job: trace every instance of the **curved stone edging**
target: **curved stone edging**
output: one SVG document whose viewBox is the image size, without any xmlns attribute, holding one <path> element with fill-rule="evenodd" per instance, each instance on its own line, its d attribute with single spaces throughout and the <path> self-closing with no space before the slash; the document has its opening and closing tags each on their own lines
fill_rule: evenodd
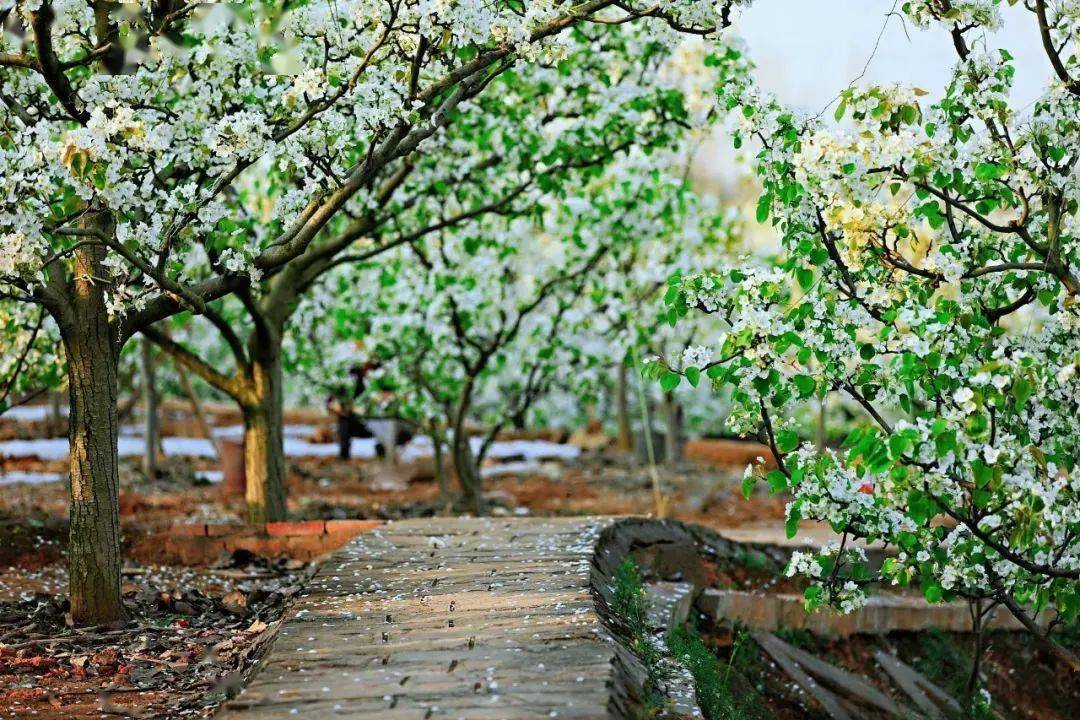
<svg viewBox="0 0 1080 720">
<path fill-rule="evenodd" d="M 739 546 L 705 527 L 685 524 L 679 521 L 641 518 L 628 518 L 612 523 L 601 532 L 594 553 L 591 583 L 597 614 L 614 640 L 614 652 L 609 703 L 609 717 L 619 719 L 636 717 L 645 703 L 643 689 L 646 683 L 647 674 L 639 659 L 629 648 L 630 634 L 622 619 L 612 612 L 613 593 L 612 582 L 616 570 L 629 556 L 641 561 L 642 551 L 653 550 L 652 564 L 661 566 L 691 552 L 694 556 L 732 557 Z"/>
</svg>

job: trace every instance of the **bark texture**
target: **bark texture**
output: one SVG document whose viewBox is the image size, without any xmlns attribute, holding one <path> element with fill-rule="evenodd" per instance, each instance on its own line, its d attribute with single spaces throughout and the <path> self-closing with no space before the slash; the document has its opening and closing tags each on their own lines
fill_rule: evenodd
<svg viewBox="0 0 1080 720">
<path fill-rule="evenodd" d="M 469 377 L 460 392 L 456 410 L 453 415 L 453 433 L 451 445 L 452 460 L 466 505 L 479 517 L 484 514 L 484 505 L 482 495 L 482 480 L 480 475 L 478 461 L 472 451 L 466 426 L 468 415 L 471 408 L 472 394 L 475 385 L 476 375 L 474 371 Z"/>
<path fill-rule="evenodd" d="M 683 428 L 682 423 L 682 407 L 671 393 L 665 393 L 663 399 L 663 405 L 665 420 L 664 451 L 664 464 L 670 467 L 676 465 L 681 461 Z"/>
<path fill-rule="evenodd" d="M 258 523 L 282 521 L 286 516 L 285 464 L 283 442 L 283 377 L 279 342 L 267 342 L 252 350 L 250 396 L 242 406 L 244 418 L 244 458 L 248 519 L 249 523 Z"/>
<path fill-rule="evenodd" d="M 432 424 L 430 434 L 433 444 L 433 470 L 439 491 L 439 506 L 448 512 L 452 505 L 447 484 L 445 464 L 443 454 L 443 435 L 436 424 Z"/>
<path fill-rule="evenodd" d="M 120 535 L 119 512 L 117 384 L 118 343 L 108 317 L 102 279 L 106 274 L 100 264 L 105 252 L 100 248 L 90 246 L 77 251 L 71 313 L 60 324 L 69 370 L 69 431 L 71 488 L 69 554 L 69 594 L 73 621 L 78 625 L 94 625 L 122 620 L 125 616 L 120 593 Z"/>
<path fill-rule="evenodd" d="M 482 491 L 482 483 L 476 459 L 471 449 L 468 435 L 462 426 L 455 430 L 451 448 L 454 467 L 458 477 L 465 503 L 478 517 L 484 514 Z"/>
<path fill-rule="evenodd" d="M 141 342 L 141 378 L 143 401 L 144 423 L 144 437 L 145 443 L 143 463 L 144 474 L 149 478 L 156 478 L 158 471 L 157 459 L 159 449 L 161 445 L 159 415 L 158 409 L 159 405 L 152 345 L 145 337 Z"/>
</svg>

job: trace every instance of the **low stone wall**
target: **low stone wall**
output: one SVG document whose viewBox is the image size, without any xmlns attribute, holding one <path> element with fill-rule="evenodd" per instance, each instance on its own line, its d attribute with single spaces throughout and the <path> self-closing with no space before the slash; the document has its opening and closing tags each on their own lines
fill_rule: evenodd
<svg viewBox="0 0 1080 720">
<path fill-rule="evenodd" d="M 707 589 L 698 596 L 695 607 L 705 615 L 714 619 L 737 622 L 752 629 L 773 632 L 779 630 L 805 630 L 817 635 L 832 637 L 844 637 L 855 634 L 887 634 L 891 632 L 919 632 L 933 629 L 954 632 L 970 632 L 972 622 L 968 605 L 961 602 L 930 604 L 918 597 L 884 594 L 871 596 L 865 607 L 846 615 L 827 608 L 807 614 L 801 596 L 780 594 L 773 595 L 741 591 Z M 993 630 L 1023 630 L 1021 623 L 1004 608 L 999 608 L 986 620 L 986 628 Z"/>
<path fill-rule="evenodd" d="M 612 672 L 609 718 L 637 717 L 644 705 L 643 691 L 647 681 L 646 671 L 637 657 L 629 648 L 631 634 L 622 619 L 612 611 L 614 574 L 617 568 L 630 556 L 644 571 L 666 576 L 679 574 L 693 576 L 702 556 L 732 556 L 738 547 L 708 529 L 671 520 L 631 518 L 615 522 L 602 532 L 596 544 L 592 563 L 591 584 L 598 615 L 606 628 L 616 641 L 616 651 Z"/>
<path fill-rule="evenodd" d="M 313 521 L 269 523 L 257 526 L 202 524 L 180 525 L 142 539 L 132 549 L 129 555 L 143 562 L 164 564 L 202 565 L 214 562 L 221 554 L 244 550 L 266 557 L 287 557 L 298 560 L 308 561 L 338 549 L 357 535 L 382 525 L 382 521 L 360 520 L 317 520 Z"/>
</svg>

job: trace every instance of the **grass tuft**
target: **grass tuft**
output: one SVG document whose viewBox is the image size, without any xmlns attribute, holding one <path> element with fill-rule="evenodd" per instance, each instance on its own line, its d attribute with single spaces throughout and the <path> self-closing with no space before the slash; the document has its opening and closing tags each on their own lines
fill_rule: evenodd
<svg viewBox="0 0 1080 720">
<path fill-rule="evenodd" d="M 639 570 L 633 560 L 627 558 L 616 570 L 613 580 L 613 610 L 615 615 L 624 622 L 630 634 L 631 647 L 640 660 L 648 675 L 650 686 L 647 690 L 650 697 L 656 700 L 660 695 L 660 688 L 669 675 L 667 669 L 663 666 L 661 649 L 657 648 L 652 639 L 652 631 L 647 618 L 648 602 L 644 583 Z"/>
<path fill-rule="evenodd" d="M 706 720 L 725 720 L 758 719 L 771 717 L 757 695 L 745 680 L 740 668 L 747 664 L 753 652 L 754 642 L 744 642 L 746 636 L 742 632 L 737 635 L 726 663 L 719 660 L 713 650 L 705 645 L 697 631 L 691 628 L 678 627 L 669 632 L 667 639 L 668 647 L 673 656 L 689 670 L 694 679 L 697 704 Z"/>
</svg>

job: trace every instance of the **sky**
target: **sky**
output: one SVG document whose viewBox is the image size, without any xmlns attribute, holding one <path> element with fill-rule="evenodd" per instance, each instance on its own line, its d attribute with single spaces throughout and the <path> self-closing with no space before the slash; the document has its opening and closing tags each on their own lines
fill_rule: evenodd
<svg viewBox="0 0 1080 720">
<path fill-rule="evenodd" d="M 737 20 L 736 31 L 746 41 L 751 58 L 757 65 L 756 80 L 787 103 L 817 113 L 869 65 L 858 85 L 883 84 L 899 82 L 928 90 L 930 100 L 941 96 L 957 58 L 948 33 L 938 27 L 922 30 L 911 25 L 899 12 L 902 0 L 756 0 Z M 1003 8 L 1004 28 L 984 39 L 989 49 L 1005 47 L 1014 55 L 1017 70 L 1014 107 L 1027 107 L 1041 92 L 1049 76 L 1049 66 L 1042 51 L 1034 15 L 1019 6 Z M 705 147 L 698 157 L 698 172 L 707 179 L 726 183 L 734 178 L 733 155 L 726 139 L 719 139 Z M 875 52 L 875 45 L 880 33 L 881 39 Z"/>
</svg>

